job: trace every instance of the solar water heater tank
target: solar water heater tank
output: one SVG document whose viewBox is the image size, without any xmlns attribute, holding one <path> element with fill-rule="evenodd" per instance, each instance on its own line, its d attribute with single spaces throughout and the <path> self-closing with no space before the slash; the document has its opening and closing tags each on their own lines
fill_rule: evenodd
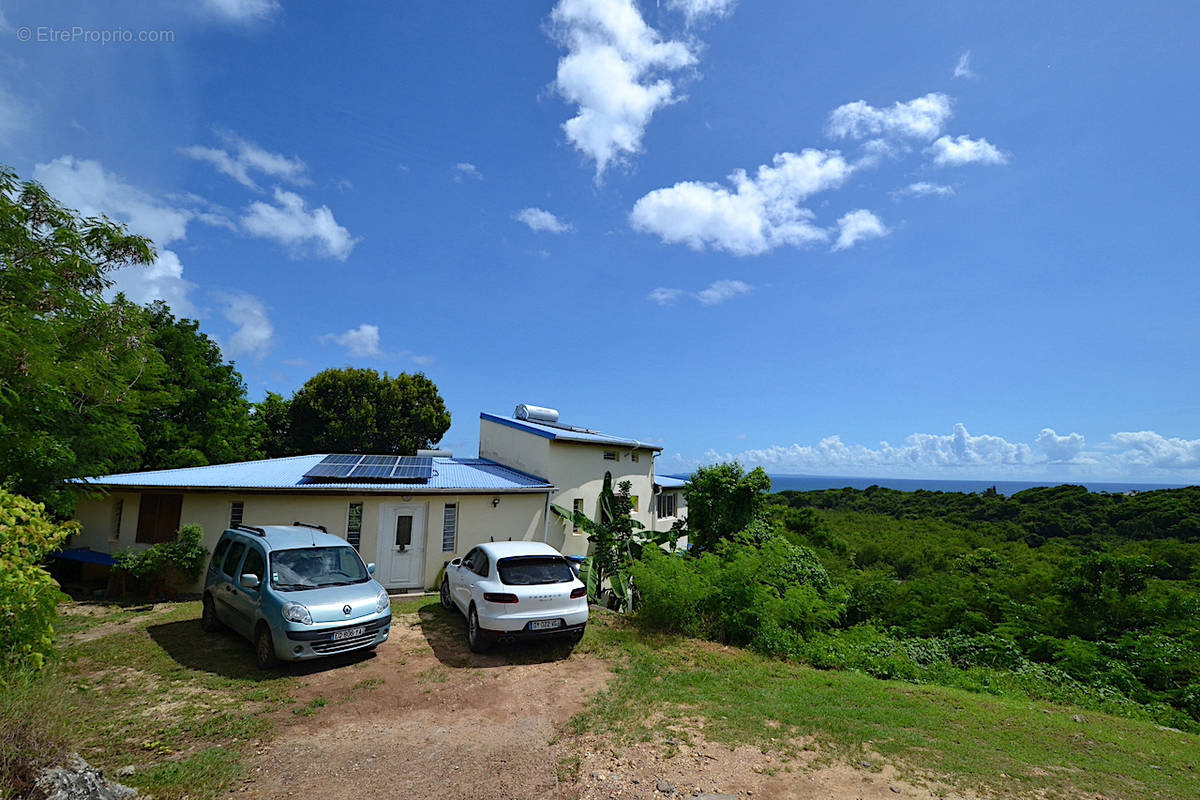
<svg viewBox="0 0 1200 800">
<path fill-rule="evenodd" d="M 559 416 L 559 412 L 555 409 L 527 404 L 518 404 L 513 415 L 516 419 L 536 422 L 557 423 Z"/>
</svg>

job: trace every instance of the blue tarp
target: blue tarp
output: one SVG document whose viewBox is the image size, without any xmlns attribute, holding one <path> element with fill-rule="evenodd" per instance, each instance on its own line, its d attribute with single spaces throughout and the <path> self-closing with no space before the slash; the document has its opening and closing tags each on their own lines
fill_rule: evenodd
<svg viewBox="0 0 1200 800">
<path fill-rule="evenodd" d="M 52 554 L 52 557 L 64 560 L 111 566 L 115 563 L 113 557 L 109 554 L 94 551 L 87 548 L 75 548 Z"/>
</svg>

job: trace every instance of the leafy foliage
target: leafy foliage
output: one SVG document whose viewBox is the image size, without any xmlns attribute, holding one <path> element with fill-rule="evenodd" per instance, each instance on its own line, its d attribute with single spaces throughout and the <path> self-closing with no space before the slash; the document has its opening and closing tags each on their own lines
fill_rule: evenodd
<svg viewBox="0 0 1200 800">
<path fill-rule="evenodd" d="M 686 492 L 688 511 L 686 532 L 693 547 L 703 550 L 713 550 L 717 545 L 752 526 L 761 516 L 766 493 L 770 488 L 770 479 L 760 467 L 746 473 L 738 462 L 728 462 L 698 469 L 691 477 Z"/>
<path fill-rule="evenodd" d="M 0 681 L 9 673 L 28 668 L 40 669 L 53 646 L 53 625 L 56 615 L 56 604 L 62 596 L 57 583 L 41 566 L 46 557 L 60 546 L 66 537 L 78 529 L 77 523 L 57 524 L 47 519 L 44 506 L 24 497 L 0 489 Z"/>
<path fill-rule="evenodd" d="M 205 565 L 209 551 L 202 545 L 203 531 L 199 525 L 185 525 L 180 528 L 177 538 L 173 541 L 156 543 L 145 549 L 125 549 L 115 554 L 114 559 L 118 568 L 131 574 L 152 591 L 165 589 L 174 581 L 185 584 L 195 581 Z"/>
<path fill-rule="evenodd" d="M 370 369 L 346 368 L 325 370 L 311 378 L 287 403 L 288 432 L 285 446 L 292 452 L 351 452 L 385 454 L 413 454 L 417 449 L 430 447 L 441 439 L 450 426 L 450 416 L 435 384 L 423 374 L 401 373 L 393 378 Z M 276 420 L 279 401 L 271 400 L 267 409 Z M 273 432 L 271 447 L 278 447 L 277 433 Z"/>
</svg>

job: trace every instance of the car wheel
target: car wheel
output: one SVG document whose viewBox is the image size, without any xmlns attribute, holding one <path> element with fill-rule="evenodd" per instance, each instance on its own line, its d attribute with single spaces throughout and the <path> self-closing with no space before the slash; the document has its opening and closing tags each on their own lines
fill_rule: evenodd
<svg viewBox="0 0 1200 800">
<path fill-rule="evenodd" d="M 467 624 L 467 636 L 469 649 L 473 652 L 478 653 L 486 652 L 490 647 L 490 643 L 483 631 L 479 628 L 478 618 L 474 604 L 469 609 Z"/>
<path fill-rule="evenodd" d="M 202 604 L 201 627 L 206 632 L 219 632 L 224 626 L 216 615 L 214 603 L 210 595 L 205 594 Z"/>
<path fill-rule="evenodd" d="M 256 663 L 260 669 L 270 669 L 278 666 L 278 659 L 275 653 L 273 642 L 269 628 L 264 624 L 259 626 L 255 639 L 255 651 Z"/>
<path fill-rule="evenodd" d="M 448 611 L 454 611 L 454 604 L 450 592 L 448 578 L 444 578 L 440 588 L 440 601 L 443 608 Z"/>
</svg>

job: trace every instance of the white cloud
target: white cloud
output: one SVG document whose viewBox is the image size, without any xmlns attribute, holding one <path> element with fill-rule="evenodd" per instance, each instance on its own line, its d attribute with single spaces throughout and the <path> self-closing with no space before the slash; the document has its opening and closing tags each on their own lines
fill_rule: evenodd
<svg viewBox="0 0 1200 800">
<path fill-rule="evenodd" d="M 474 164 L 467 162 L 460 162 L 455 165 L 455 173 L 454 180 L 459 183 L 463 182 L 465 178 L 470 178 L 476 180 L 483 180 L 483 175 Z"/>
<path fill-rule="evenodd" d="M 665 39 L 645 22 L 632 0 L 560 0 L 551 13 L 554 35 L 568 52 L 559 60 L 554 86 L 563 99 L 579 108 L 575 116 L 562 125 L 568 141 L 596 164 L 596 178 L 598 182 L 609 166 L 641 151 L 643 134 L 654 112 L 678 99 L 672 81 L 664 76 L 694 64 L 697 58 L 685 42 Z"/>
<path fill-rule="evenodd" d="M 932 143 L 927 150 L 933 157 L 933 163 L 938 166 L 956 166 L 974 163 L 989 165 L 999 165 L 1007 162 L 1007 156 L 984 138 L 972 139 L 964 134 L 956 137 L 942 136 Z"/>
<path fill-rule="evenodd" d="M 1188 440 L 1177 438 L 1167 438 L 1153 431 L 1119 432 L 1111 436 L 1113 443 L 1127 448 L 1117 456 L 1122 461 L 1132 465 L 1168 469 L 1191 468 L 1200 467 L 1200 439 Z"/>
<path fill-rule="evenodd" d="M 364 323 L 357 328 L 348 330 L 341 334 L 330 334 L 320 337 L 321 342 L 334 342 L 346 348 L 350 355 L 363 358 L 383 356 L 380 346 L 380 330 L 378 326 Z"/>
<path fill-rule="evenodd" d="M 753 289 L 750 285 L 738 280 L 719 280 L 714 282 L 708 287 L 697 293 L 697 300 L 706 305 L 715 305 L 739 295 L 748 293 Z"/>
<path fill-rule="evenodd" d="M 952 115 L 951 98 L 941 93 L 930 93 L 906 102 L 896 102 L 891 107 L 879 109 L 861 100 L 839 106 L 830 115 L 826 131 L 833 137 L 861 139 L 874 136 L 887 135 L 930 140 L 941 133 L 944 124 Z"/>
<path fill-rule="evenodd" d="M 709 247 L 740 255 L 758 255 L 784 245 L 798 247 L 828 240 L 828 233 L 813 223 L 814 213 L 798 205 L 812 194 L 840 186 L 854 170 L 838 152 L 807 149 L 798 154 L 784 153 L 776 155 L 771 166 L 761 164 L 753 178 L 742 169 L 729 175 L 732 191 L 718 184 L 687 181 L 652 191 L 638 200 L 629 216 L 635 230 L 656 234 L 666 243 L 685 243 L 697 251 Z"/>
<path fill-rule="evenodd" d="M 939 184 L 931 182 L 920 181 L 912 183 L 907 186 L 892 193 L 894 197 L 904 196 L 905 195 L 917 197 L 932 196 L 947 196 L 955 194 L 955 190 L 953 186 Z"/>
<path fill-rule="evenodd" d="M 953 77 L 958 78 L 974 78 L 976 75 L 970 65 L 970 58 L 971 52 L 968 50 L 961 54 L 957 62 L 953 72 Z"/>
<path fill-rule="evenodd" d="M 259 359 L 263 358 L 272 348 L 274 330 L 262 301 L 252 295 L 244 293 L 231 293 L 224 295 L 226 306 L 223 312 L 224 317 L 236 326 L 235 332 L 224 342 L 223 349 L 227 357 L 235 358 L 244 354 Z"/>
<path fill-rule="evenodd" d="M 230 147 L 230 151 L 196 145 L 183 148 L 182 152 L 188 157 L 211 164 L 216 169 L 246 187 L 256 191 L 261 189 L 250 175 L 252 171 L 296 185 L 307 185 L 310 181 L 307 176 L 307 166 L 299 157 L 289 157 L 268 151 L 258 145 L 230 132 L 218 132 L 218 136 Z"/>
<path fill-rule="evenodd" d="M 278 0 L 203 0 L 202 9 L 211 15 L 223 20 L 241 23 L 260 21 L 267 19 L 274 15 L 280 7 Z"/>
<path fill-rule="evenodd" d="M 651 291 L 648 296 L 649 300 L 661 306 L 671 305 L 679 299 L 684 293 L 682 289 L 672 288 L 660 287 Z"/>
<path fill-rule="evenodd" d="M 1052 428 L 1045 428 L 1037 435 L 1036 444 L 1045 453 L 1049 462 L 1068 463 L 1075 462 L 1080 456 L 1085 446 L 1085 437 L 1077 433 L 1060 436 Z"/>
<path fill-rule="evenodd" d="M 559 220 L 553 213 L 539 208 L 530 207 L 521 210 L 513 217 L 518 221 L 522 222 L 535 232 L 542 231 L 554 233 L 563 233 L 571 230 L 572 226 Z"/>
<path fill-rule="evenodd" d="M 832 250 L 841 250 L 850 248 L 860 241 L 886 236 L 890 231 L 877 216 L 868 210 L 858 209 L 843 215 L 838 221 L 838 236 Z"/>
<path fill-rule="evenodd" d="M 157 261 L 149 266 L 131 266 L 117 270 L 109 276 L 115 282 L 111 292 L 124 292 L 130 300 L 142 304 L 160 299 L 165 301 L 178 316 L 193 316 L 196 311 L 188 297 L 195 284 L 183 278 L 183 266 L 175 252 L 163 248 L 171 243 L 185 238 L 188 221 L 205 216 L 187 208 L 166 203 L 129 184 L 116 175 L 105 170 L 99 162 L 64 155 L 50 162 L 35 165 L 33 175 L 59 202 L 85 216 L 106 215 L 127 225 L 132 233 L 149 237 L 159 249 Z"/>
<path fill-rule="evenodd" d="M 344 261 L 350 254 L 358 240 L 353 238 L 345 227 L 338 224 L 327 205 L 309 210 L 300 196 L 277 188 L 274 193 L 275 205 L 260 201 L 253 202 L 247 209 L 241 220 L 242 227 L 250 234 L 275 240 L 298 252 L 310 246 L 316 255 Z"/>
<path fill-rule="evenodd" d="M 733 11 L 737 0 L 668 0 L 667 7 L 684 14 L 689 25 L 709 17 L 718 18 L 726 16 Z"/>
</svg>

